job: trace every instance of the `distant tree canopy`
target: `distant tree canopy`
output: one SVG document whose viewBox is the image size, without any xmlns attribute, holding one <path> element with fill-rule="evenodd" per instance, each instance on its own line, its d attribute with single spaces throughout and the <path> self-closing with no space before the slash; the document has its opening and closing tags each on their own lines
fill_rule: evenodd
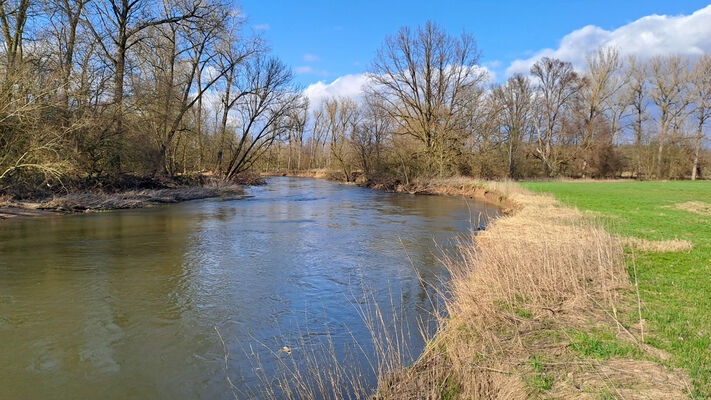
<svg viewBox="0 0 711 400">
<path fill-rule="evenodd" d="M 477 67 L 478 55 L 474 39 L 468 35 L 453 38 L 434 23 L 415 29 L 403 28 L 394 36 L 387 38 L 373 61 L 368 88 L 360 99 L 327 99 L 313 111 L 311 134 L 299 149 L 301 159 L 308 159 L 307 165 L 340 171 L 345 180 L 389 178 L 403 180 L 419 176 L 470 175 L 485 178 L 565 177 L 663 179 L 692 179 L 711 175 L 711 158 L 707 147 L 709 110 L 711 98 L 711 56 L 706 54 L 691 60 L 672 55 L 644 60 L 633 57 L 622 58 L 615 48 L 603 48 L 589 55 L 585 69 L 576 70 L 571 63 L 545 56 L 533 64 L 528 75 L 517 74 L 500 84 L 489 84 L 484 68 Z M 262 167 L 283 168 L 280 140 Z M 338 130 L 324 128 L 329 126 L 341 126 Z M 290 156 L 296 150 L 289 145 Z M 333 112 L 345 108 L 348 112 Z"/>
<path fill-rule="evenodd" d="M 245 33 L 241 12 L 218 0 L 9 0 L 0 3 L 0 189 L 40 186 L 59 187 L 70 178 L 102 182 L 126 174 L 159 178 L 208 172 L 229 179 L 246 170 L 330 168 L 348 180 L 386 178 L 407 180 L 420 176 L 472 175 L 486 178 L 627 176 L 653 179 L 705 177 L 711 174 L 706 143 L 711 106 L 711 56 L 686 59 L 672 55 L 650 59 L 622 58 L 615 49 L 601 49 L 587 58 L 587 67 L 579 72 L 567 61 L 543 57 L 533 65 L 528 76 L 514 75 L 501 84 L 490 84 L 485 68 L 479 66 L 479 51 L 472 35 L 452 36 L 432 21 L 415 28 L 403 28 L 383 42 L 373 61 L 365 94 L 355 99 L 332 98 L 312 105 L 292 83 L 291 69 L 269 54 L 261 37 Z"/>
</svg>

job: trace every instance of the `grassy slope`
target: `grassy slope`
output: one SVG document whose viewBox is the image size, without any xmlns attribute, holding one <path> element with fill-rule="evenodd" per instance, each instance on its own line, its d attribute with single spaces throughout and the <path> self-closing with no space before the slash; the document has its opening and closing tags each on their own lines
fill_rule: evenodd
<svg viewBox="0 0 711 400">
<path fill-rule="evenodd" d="M 652 332 L 645 342 L 667 351 L 673 356 L 672 364 L 688 370 L 694 382 L 694 391 L 697 398 L 711 398 L 711 217 L 674 209 L 673 204 L 691 201 L 702 201 L 711 204 L 711 182 L 546 182 L 526 183 L 522 185 L 532 190 L 552 193 L 561 201 L 584 210 L 591 210 L 602 214 L 604 222 L 610 231 L 625 236 L 637 237 L 649 240 L 684 239 L 694 243 L 691 251 L 658 253 L 636 253 L 636 259 L 641 295 L 644 305 L 643 316 L 648 322 L 648 329 Z M 627 256 L 631 266 L 632 256 Z"/>
</svg>

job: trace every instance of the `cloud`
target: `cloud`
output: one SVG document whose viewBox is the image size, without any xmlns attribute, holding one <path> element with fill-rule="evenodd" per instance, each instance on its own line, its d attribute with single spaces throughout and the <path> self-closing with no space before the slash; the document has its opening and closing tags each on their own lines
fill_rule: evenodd
<svg viewBox="0 0 711 400">
<path fill-rule="evenodd" d="M 484 66 L 489 69 L 495 69 L 501 67 L 502 63 L 500 60 L 491 60 L 493 61 L 486 62 L 482 64 Z"/>
<path fill-rule="evenodd" d="M 363 95 L 365 88 L 369 81 L 368 74 L 363 73 L 361 74 L 351 74 L 342 76 L 329 83 L 321 81 L 311 84 L 303 90 L 303 94 L 308 97 L 312 108 L 318 107 L 325 99 L 330 98 L 348 97 L 357 100 Z M 482 84 L 494 83 L 496 76 L 494 72 L 482 66 L 474 66 L 474 70 L 482 72 L 487 74 L 486 79 Z"/>
<path fill-rule="evenodd" d="M 496 82 L 497 74 L 493 71 L 491 66 L 490 66 L 477 65 L 473 67 L 473 70 L 478 73 L 479 73 L 487 74 L 483 83 L 486 84 L 491 84 Z"/>
<path fill-rule="evenodd" d="M 266 31 L 271 29 L 270 25 L 267 23 L 263 23 L 265 24 L 258 24 L 253 26 L 254 29 L 260 31 Z"/>
<path fill-rule="evenodd" d="M 312 74 L 314 71 L 312 67 L 310 66 L 301 66 L 295 68 L 295 73 L 301 75 Z"/>
<path fill-rule="evenodd" d="M 338 78 L 330 83 L 326 83 L 322 81 L 309 85 L 303 92 L 309 99 L 312 108 L 318 107 L 326 98 L 335 97 L 344 97 L 357 98 L 362 95 L 364 88 L 368 81 L 367 74 L 349 74 Z"/>
<path fill-rule="evenodd" d="M 314 69 L 313 67 L 306 65 L 308 66 L 299 66 L 294 69 L 294 72 L 298 75 L 311 75 L 325 77 L 331 75 L 328 71 L 324 70 Z"/>
<path fill-rule="evenodd" d="M 557 49 L 544 49 L 535 53 L 531 58 L 514 60 L 506 70 L 507 77 L 517 73 L 527 74 L 533 64 L 543 56 L 554 57 L 571 62 L 577 69 L 585 68 L 585 56 L 602 47 L 613 47 L 618 49 L 622 55 L 636 55 L 644 58 L 664 54 L 678 54 L 684 56 L 694 56 L 711 52 L 711 4 L 689 15 L 670 16 L 664 15 L 654 15 L 646 16 L 611 31 L 593 25 L 589 25 L 574 31 L 563 37 Z"/>
<path fill-rule="evenodd" d="M 317 55 L 309 53 L 303 55 L 303 60 L 308 63 L 321 61 L 320 60 L 320 59 Z"/>
</svg>

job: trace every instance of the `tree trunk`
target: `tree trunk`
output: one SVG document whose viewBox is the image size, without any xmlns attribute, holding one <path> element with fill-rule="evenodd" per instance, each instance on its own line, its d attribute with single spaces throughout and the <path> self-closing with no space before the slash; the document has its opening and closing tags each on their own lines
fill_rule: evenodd
<svg viewBox="0 0 711 400">
<path fill-rule="evenodd" d="M 697 173 L 699 161 L 700 152 L 702 143 L 703 135 L 703 119 L 701 119 L 698 126 L 697 135 L 695 143 L 694 154 L 694 158 L 693 162 L 691 180 L 697 180 Z"/>
<path fill-rule="evenodd" d="M 222 118 L 220 128 L 220 142 L 217 155 L 217 160 L 215 170 L 218 173 L 222 172 L 222 162 L 224 155 L 224 148 L 226 133 L 226 127 L 228 119 L 229 111 L 229 102 L 231 91 L 231 85 L 233 77 L 233 70 L 231 70 L 227 80 L 223 107 L 224 106 Z"/>
<path fill-rule="evenodd" d="M 198 142 L 198 162 L 197 166 L 198 170 L 202 170 L 203 166 L 203 153 L 204 155 L 202 132 L 202 96 L 199 96 L 197 101 L 196 124 L 196 131 Z M 198 93 L 202 93 L 202 86 L 201 79 L 202 71 L 201 69 L 197 75 L 197 85 Z"/>
<path fill-rule="evenodd" d="M 659 138 L 656 171 L 656 179 L 662 179 L 662 167 L 663 157 L 664 143 L 666 136 L 666 122 L 662 122 L 660 129 Z"/>
</svg>

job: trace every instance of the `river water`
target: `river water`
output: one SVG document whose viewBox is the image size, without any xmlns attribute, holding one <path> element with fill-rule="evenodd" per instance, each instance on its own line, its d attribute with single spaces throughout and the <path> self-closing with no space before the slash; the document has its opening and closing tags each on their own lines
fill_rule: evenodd
<svg viewBox="0 0 711 400">
<path fill-rule="evenodd" d="M 319 180 L 273 177 L 266 186 L 249 189 L 250 198 L 231 201 L 206 200 L 145 209 L 81 215 L 0 221 L 0 399 L 203 399 L 225 399 L 252 393 L 265 382 L 256 376 L 274 377 L 279 363 L 290 357 L 298 363 L 315 347 L 328 343 L 338 358 L 362 369 L 367 384 L 374 384 L 367 362 L 371 336 L 358 310 L 380 305 L 386 312 L 385 325 L 393 324 L 391 314 L 406 321 L 398 325 L 414 358 L 424 345 L 417 331 L 418 320 L 431 321 L 433 289 L 419 281 L 434 282 L 447 277 L 437 258 L 453 248 L 454 241 L 498 212 L 490 206 L 457 198 L 386 193 Z M 292 353 L 278 351 L 286 345 Z M 227 375 L 236 388 L 228 386 Z"/>
</svg>

